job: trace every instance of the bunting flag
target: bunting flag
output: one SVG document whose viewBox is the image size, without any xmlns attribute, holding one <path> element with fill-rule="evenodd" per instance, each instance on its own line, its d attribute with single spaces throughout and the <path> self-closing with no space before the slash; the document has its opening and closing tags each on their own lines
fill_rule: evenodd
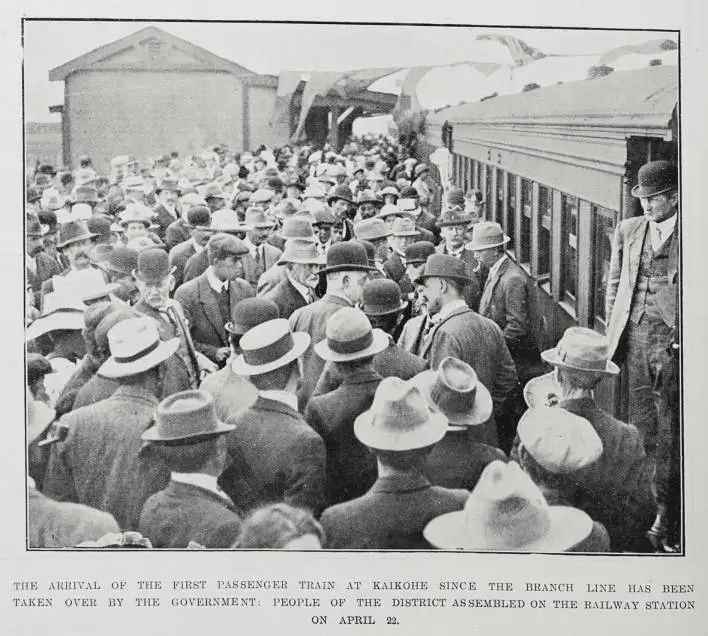
<svg viewBox="0 0 708 636">
<path fill-rule="evenodd" d="M 305 86 L 302 97 L 300 114 L 297 127 L 291 138 L 293 143 L 299 139 L 303 131 L 309 111 L 318 95 L 326 95 L 346 73 L 340 71 L 334 72 L 328 71 L 312 73 Z"/>
<path fill-rule="evenodd" d="M 271 121 L 271 125 L 275 126 L 283 122 L 289 125 L 289 117 L 292 98 L 300 83 L 302 74 L 298 71 L 280 71 L 278 78 L 278 84 L 276 96 L 276 101 Z"/>
<path fill-rule="evenodd" d="M 537 60 L 548 56 L 538 49 L 532 47 L 525 42 L 517 38 L 502 34 L 490 33 L 478 35 L 476 39 L 482 41 L 496 41 L 508 48 L 515 66 L 523 66 Z"/>
<path fill-rule="evenodd" d="M 674 41 L 667 39 L 656 39 L 633 45 L 626 45 L 611 50 L 603 54 L 599 60 L 599 65 L 608 65 L 620 58 L 626 55 L 633 54 L 642 54 L 649 55 L 665 53 L 667 51 L 676 50 L 678 47 Z"/>
</svg>

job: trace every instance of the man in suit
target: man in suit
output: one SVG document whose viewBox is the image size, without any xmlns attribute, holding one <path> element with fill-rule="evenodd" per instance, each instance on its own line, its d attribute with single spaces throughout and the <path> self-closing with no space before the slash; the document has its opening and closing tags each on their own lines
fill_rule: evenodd
<svg viewBox="0 0 708 636">
<path fill-rule="evenodd" d="M 252 287 L 255 293 L 260 276 L 277 263 L 282 253 L 279 249 L 266 242 L 275 225 L 260 208 L 249 208 L 246 212 L 244 227 L 247 228 L 246 237 L 243 242 L 247 249 L 247 252 L 242 259 L 245 279 Z"/>
<path fill-rule="evenodd" d="M 296 310 L 289 318 L 293 331 L 300 331 L 308 334 L 313 342 L 320 342 L 326 338 L 326 324 L 329 317 L 343 307 L 353 307 L 361 298 L 364 286 L 373 268 L 369 266 L 366 248 L 358 243 L 350 241 L 333 245 L 327 253 L 326 267 L 320 272 L 327 277 L 327 291 L 324 297 L 313 303 Z M 303 356 L 303 380 L 298 397 L 299 404 L 303 411 L 313 393 L 324 366 L 324 361 L 315 354 L 312 348 L 308 348 Z"/>
<path fill-rule="evenodd" d="M 632 189 L 632 195 L 639 199 L 645 215 L 620 221 L 615 232 L 606 293 L 606 315 L 609 321 L 607 331 L 610 355 L 620 362 L 626 361 L 628 375 L 629 423 L 637 426 L 644 439 L 645 448 L 650 456 L 654 456 L 658 444 L 664 441 L 657 438 L 658 415 L 660 407 L 660 388 L 663 367 L 670 366 L 670 350 L 674 340 L 677 291 L 679 283 L 678 174 L 676 166 L 667 161 L 653 161 L 641 167 L 638 177 L 639 184 Z"/>
<path fill-rule="evenodd" d="M 325 444 L 327 460 L 327 504 L 332 505 L 355 498 L 364 494 L 376 480 L 376 464 L 374 458 L 353 434 L 354 420 L 371 406 L 376 389 L 383 377 L 374 370 L 373 358 L 388 346 L 388 336 L 380 330 L 373 330 L 366 316 L 358 309 L 351 307 L 342 307 L 328 319 L 326 328 L 327 338 L 314 346 L 315 353 L 333 367 L 330 372 L 339 379 L 339 385 L 331 391 L 312 397 L 305 412 L 305 419 L 322 438 Z"/>
<path fill-rule="evenodd" d="M 374 258 L 370 258 L 370 264 L 375 267 L 381 277 L 386 277 L 389 275 L 385 270 L 384 265 L 388 258 L 390 251 L 388 241 L 392 233 L 383 220 L 376 218 L 372 218 L 355 223 L 354 230 L 358 240 L 370 243 Z"/>
<path fill-rule="evenodd" d="M 179 218 L 171 223 L 167 228 L 165 232 L 164 242 L 168 250 L 185 241 L 189 240 L 191 235 L 187 217 L 190 208 L 196 206 L 203 206 L 207 207 L 205 199 L 195 192 L 190 192 L 181 197 L 178 201 L 176 207 L 180 214 Z"/>
<path fill-rule="evenodd" d="M 185 267 L 190 258 L 194 255 L 203 252 L 212 232 L 210 228 L 211 224 L 211 214 L 207 206 L 193 206 L 187 213 L 187 227 L 191 233 L 190 238 L 169 250 L 169 265 L 174 269 L 173 274 L 175 281 L 175 290 L 184 282 Z"/>
<path fill-rule="evenodd" d="M 355 214 L 353 196 L 351 191 L 347 185 L 337 185 L 329 194 L 327 198 L 327 203 L 331 208 L 336 219 L 343 224 L 343 228 L 341 241 L 349 241 L 356 237 L 352 222 Z M 376 199 L 378 208 L 381 202 Z M 375 209 L 371 216 L 375 213 Z"/>
<path fill-rule="evenodd" d="M 321 437 L 309 427 L 297 410 L 296 389 L 301 378 L 299 359 L 311 343 L 308 334 L 291 331 L 287 320 L 274 319 L 253 327 L 240 340 L 241 354 L 233 362 L 233 372 L 248 378 L 260 393 L 256 402 L 242 414 L 227 421 L 236 427 L 227 437 L 229 463 L 220 479 L 220 485 L 243 512 L 268 503 L 283 501 L 291 505 L 310 509 L 317 516 L 324 506 L 325 464 L 325 448 Z"/>
<path fill-rule="evenodd" d="M 119 380 L 121 386 L 109 399 L 67 413 L 62 420 L 68 430 L 66 438 L 56 444 L 52 450 L 44 485 L 46 494 L 60 501 L 72 501 L 101 509 L 113 515 L 122 530 L 136 530 L 140 512 L 146 499 L 165 486 L 169 478 L 169 472 L 161 461 L 152 454 L 142 452 L 141 434 L 152 424 L 155 408 L 162 391 L 163 363 L 175 353 L 179 344 L 177 339 L 161 342 L 154 322 L 144 317 L 119 322 L 108 333 L 111 356 L 97 371 L 103 376 Z"/>
<path fill-rule="evenodd" d="M 168 227 L 179 218 L 179 214 L 176 208 L 178 198 L 179 188 L 177 179 L 170 177 L 163 177 L 159 183 L 155 191 L 158 200 L 157 204 L 153 209 L 155 214 L 154 223 L 159 227 L 155 230 L 160 238 L 164 239 Z"/>
<path fill-rule="evenodd" d="M 206 248 L 210 264 L 206 271 L 197 278 L 183 284 L 175 293 L 175 298 L 183 307 L 195 348 L 220 367 L 224 366 L 230 354 L 229 342 L 224 326 L 229 321 L 235 306 L 241 299 L 254 296 L 253 288 L 242 278 L 243 272 L 242 257 L 248 253 L 248 249 L 241 240 L 224 233 L 218 233 L 210 238 Z"/>
<path fill-rule="evenodd" d="M 424 475 L 423 467 L 432 449 L 444 437 L 447 427 L 447 419 L 443 414 L 432 410 L 417 388 L 398 378 L 386 378 L 380 382 L 371 407 L 355 420 L 354 433 L 360 442 L 371 449 L 376 457 L 378 468 L 378 479 L 362 497 L 327 508 L 320 520 L 327 537 L 327 547 L 334 549 L 426 549 L 430 546 L 423 537 L 423 530 L 430 520 L 442 514 L 462 509 L 469 494 L 467 490 L 453 490 L 432 485 Z"/>
<path fill-rule="evenodd" d="M 404 298 L 408 298 L 410 294 L 414 291 L 413 285 L 406 272 L 406 249 L 418 240 L 420 232 L 414 225 L 412 220 L 406 217 L 402 217 L 395 220 L 392 226 L 389 244 L 391 251 L 390 255 L 384 264 L 383 268 L 389 278 L 396 282 L 399 286 L 402 294 Z"/>
<path fill-rule="evenodd" d="M 40 295 L 42 283 L 61 273 L 62 269 L 57 261 L 44 252 L 44 240 L 45 232 L 36 217 L 28 217 L 26 225 L 26 254 L 25 258 L 27 281 L 32 297 L 32 304 L 38 309 L 40 305 Z"/>
<path fill-rule="evenodd" d="M 413 218 L 415 224 L 418 229 L 424 231 L 425 236 L 421 236 L 421 240 L 427 240 L 436 244 L 440 241 L 441 233 L 436 217 L 428 211 L 428 209 L 421 206 L 419 193 L 413 186 L 409 186 L 402 189 L 397 205 L 400 210 L 407 215 Z"/>
<path fill-rule="evenodd" d="M 227 453 L 225 437 L 234 427 L 219 420 L 215 412 L 213 399 L 207 392 L 198 390 L 179 393 L 169 397 L 158 405 L 154 425 L 142 434 L 142 439 L 153 447 L 171 472 L 171 479 L 166 488 L 148 498 L 140 514 L 139 531 L 150 540 L 154 548 L 186 548 L 192 540 L 205 548 L 230 548 L 240 532 L 241 520 L 230 499 L 216 484 L 225 464 Z"/>
<path fill-rule="evenodd" d="M 431 369 L 437 369 L 444 358 L 451 356 L 461 360 L 472 366 L 483 385 L 490 389 L 494 403 L 495 414 L 500 414 L 507 398 L 517 389 L 518 381 L 517 372 L 500 328 L 491 319 L 481 316 L 466 305 L 462 295 L 468 280 L 465 264 L 453 256 L 435 254 L 429 258 L 418 279 L 423 285 L 422 293 L 432 325 L 423 342 L 422 355 L 429 361 Z"/>
<path fill-rule="evenodd" d="M 325 257 L 319 254 L 313 241 L 298 239 L 288 239 L 283 253 L 277 265 L 285 269 L 285 279 L 262 297 L 275 303 L 278 307 L 280 317 L 288 319 L 294 311 L 315 301 L 315 290 L 319 281 L 319 271 L 325 262 Z"/>
</svg>

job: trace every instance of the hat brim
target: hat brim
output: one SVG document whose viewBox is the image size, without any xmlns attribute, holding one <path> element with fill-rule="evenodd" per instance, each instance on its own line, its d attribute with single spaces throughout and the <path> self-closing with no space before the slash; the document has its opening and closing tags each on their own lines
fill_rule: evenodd
<svg viewBox="0 0 708 636">
<path fill-rule="evenodd" d="M 421 273 L 411 282 L 418 283 L 428 278 L 439 278 L 456 280 L 466 284 L 471 282 L 470 278 L 466 276 L 451 275 L 441 274 L 429 274 Z"/>
<path fill-rule="evenodd" d="M 427 423 L 413 430 L 401 430 L 397 432 L 382 429 L 372 424 L 371 410 L 366 411 L 357 417 L 354 423 L 354 434 L 364 445 L 375 450 L 398 451 L 407 451 L 427 447 L 439 442 L 447 432 L 447 419 L 442 413 L 429 409 Z"/>
<path fill-rule="evenodd" d="M 637 185 L 634 186 L 631 191 L 631 195 L 636 198 L 649 198 L 653 196 L 667 192 L 678 188 L 677 184 L 665 187 L 656 189 L 647 189 Z"/>
<path fill-rule="evenodd" d="M 546 362 L 552 366 L 590 374 L 601 375 L 617 375 L 620 370 L 617 364 L 616 364 L 611 360 L 607 360 L 606 365 L 604 369 L 593 369 L 569 364 L 559 358 L 557 348 L 541 351 L 541 358 Z"/>
<path fill-rule="evenodd" d="M 155 276 L 147 277 L 140 275 L 139 270 L 135 269 L 131 273 L 135 279 L 148 284 L 153 283 L 157 283 L 163 280 L 168 276 L 173 275 L 176 270 L 176 266 L 172 266 L 165 274 L 159 277 Z M 158 244 L 153 247 L 160 247 Z"/>
<path fill-rule="evenodd" d="M 397 232 L 399 233 L 393 232 L 391 235 L 396 237 L 419 236 L 421 232 L 417 231 L 406 231 L 404 232 Z"/>
<path fill-rule="evenodd" d="M 166 341 L 161 341 L 157 348 L 145 356 L 131 362 L 122 363 L 116 362 L 112 355 L 96 372 L 101 376 L 112 379 L 130 376 L 144 372 L 157 366 L 172 356 L 177 350 L 179 346 L 179 338 L 174 338 Z"/>
<path fill-rule="evenodd" d="M 27 341 L 33 340 L 52 331 L 67 330 L 81 331 L 85 326 L 83 312 L 75 311 L 57 311 L 37 319 L 29 325 L 26 331 L 26 337 Z"/>
<path fill-rule="evenodd" d="M 408 305 L 408 301 L 401 301 L 399 306 L 395 308 L 390 308 L 383 310 L 375 310 L 367 309 L 363 302 L 361 306 L 363 312 L 368 316 L 382 316 L 397 313 L 402 311 L 406 309 Z"/>
<path fill-rule="evenodd" d="M 230 432 L 235 429 L 234 425 L 227 424 L 217 419 L 217 428 L 207 431 L 201 431 L 195 432 L 189 435 L 185 435 L 172 437 L 162 437 L 159 433 L 158 426 L 154 425 L 147 429 L 141 436 L 141 440 L 152 442 L 173 442 L 182 440 L 186 440 L 197 437 L 202 438 L 225 434 Z"/>
<path fill-rule="evenodd" d="M 493 403 L 490 391 L 478 380 L 473 405 L 471 409 L 464 414 L 443 412 L 447 418 L 449 430 L 459 430 L 484 424 L 490 419 L 493 409 Z M 433 370 L 426 370 L 413 377 L 410 382 L 420 390 L 432 408 L 442 411 L 434 402 L 431 395 L 431 391 L 437 380 L 438 372 Z"/>
<path fill-rule="evenodd" d="M 261 365 L 251 365 L 246 362 L 242 353 L 232 361 L 232 371 L 238 375 L 247 377 L 266 373 L 273 371 L 286 365 L 299 358 L 308 348 L 310 344 L 310 335 L 304 332 L 294 332 L 292 335 L 294 343 L 293 348 L 282 357 L 269 363 Z"/>
<path fill-rule="evenodd" d="M 504 235 L 503 240 L 492 243 L 486 244 L 481 244 L 475 243 L 471 240 L 469 243 L 465 244 L 464 248 L 469 251 L 480 251 L 501 246 L 506 244 L 512 239 L 508 236 Z"/>
<path fill-rule="evenodd" d="M 92 300 L 106 296 L 112 294 L 120 288 L 120 284 L 115 283 L 105 284 L 105 285 L 102 289 L 93 291 L 87 294 L 82 294 L 80 297 L 83 302 Z"/>
<path fill-rule="evenodd" d="M 330 267 L 326 267 L 319 271 L 320 274 L 326 274 L 344 271 L 361 271 L 365 272 L 376 271 L 378 270 L 374 267 L 370 266 L 366 266 L 358 264 L 342 264 Z"/>
<path fill-rule="evenodd" d="M 565 506 L 553 506 L 549 507 L 550 525 L 549 530 L 543 537 L 519 546 L 506 546 L 500 541 L 490 541 L 490 534 L 481 524 L 476 528 L 467 523 L 467 516 L 464 510 L 444 514 L 430 521 L 423 531 L 423 536 L 433 547 L 444 550 L 499 551 L 539 553 L 565 552 L 578 544 L 591 534 L 593 527 L 593 521 L 586 513 L 578 509 Z"/>
<path fill-rule="evenodd" d="M 461 225 L 468 225 L 476 219 L 470 215 L 465 215 L 464 217 L 460 217 L 454 221 L 448 221 L 440 220 L 435 224 L 439 227 L 445 227 Z"/>
<path fill-rule="evenodd" d="M 327 339 L 321 341 L 314 345 L 314 350 L 317 355 L 324 360 L 335 362 L 346 362 L 371 357 L 385 350 L 389 344 L 389 338 L 387 334 L 379 329 L 373 329 L 372 334 L 372 343 L 364 349 L 350 353 L 342 353 L 334 351 L 329 347 Z"/>
<path fill-rule="evenodd" d="M 335 201 L 340 200 L 342 200 L 352 205 L 356 205 L 358 206 L 360 204 L 356 204 L 353 200 L 338 196 L 331 196 L 326 198 L 327 203 L 330 204 Z"/>
<path fill-rule="evenodd" d="M 283 266 L 288 263 L 301 264 L 305 264 L 324 265 L 326 262 L 326 255 L 319 255 L 314 258 L 306 258 L 286 257 L 285 258 L 283 254 L 277 262 L 276 265 Z"/>
<path fill-rule="evenodd" d="M 83 234 L 72 238 L 68 240 L 61 243 L 57 243 L 57 248 L 62 249 L 67 246 L 74 243 L 86 240 L 90 240 L 99 236 L 97 233 L 93 233 L 89 232 L 90 233 Z"/>
<path fill-rule="evenodd" d="M 551 406 L 559 401 L 560 388 L 554 378 L 554 371 L 531 379 L 525 384 L 523 391 L 524 401 L 529 408 L 535 408 L 541 406 Z"/>
</svg>

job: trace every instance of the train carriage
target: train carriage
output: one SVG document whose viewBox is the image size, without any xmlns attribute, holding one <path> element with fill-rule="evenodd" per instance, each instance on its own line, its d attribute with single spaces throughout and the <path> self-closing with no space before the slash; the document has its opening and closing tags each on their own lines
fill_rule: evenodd
<svg viewBox="0 0 708 636">
<path fill-rule="evenodd" d="M 511 238 L 508 253 L 528 274 L 532 333 L 540 349 L 553 346 L 568 326 L 578 325 L 606 331 L 605 295 L 613 232 L 619 220 L 643 213 L 638 201 L 629 194 L 641 165 L 652 159 L 678 160 L 678 69 L 674 66 L 653 66 L 638 70 L 616 72 L 598 78 L 547 87 L 448 108 L 428 116 L 424 143 L 428 148 L 445 146 L 451 153 L 452 182 L 466 191 L 477 188 L 485 194 L 485 218 L 499 222 Z M 627 413 L 623 376 L 602 386 L 597 399 L 621 417 Z"/>
</svg>

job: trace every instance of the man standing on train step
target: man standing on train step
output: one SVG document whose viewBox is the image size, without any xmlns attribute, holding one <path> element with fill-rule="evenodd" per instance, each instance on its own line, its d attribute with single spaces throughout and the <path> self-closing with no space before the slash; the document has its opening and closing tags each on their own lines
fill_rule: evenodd
<svg viewBox="0 0 708 636">
<path fill-rule="evenodd" d="M 657 434 L 661 392 L 665 378 L 664 370 L 670 366 L 671 347 L 676 338 L 675 329 L 679 262 L 678 199 L 678 172 L 676 166 L 666 160 L 648 162 L 639 170 L 638 183 L 632 190 L 632 195 L 640 199 L 644 215 L 622 221 L 615 231 L 606 296 L 606 314 L 609 318 L 608 333 L 611 354 L 621 361 L 627 361 L 629 388 L 629 423 L 635 425 L 643 435 L 647 454 L 652 457 L 663 442 Z"/>
</svg>

